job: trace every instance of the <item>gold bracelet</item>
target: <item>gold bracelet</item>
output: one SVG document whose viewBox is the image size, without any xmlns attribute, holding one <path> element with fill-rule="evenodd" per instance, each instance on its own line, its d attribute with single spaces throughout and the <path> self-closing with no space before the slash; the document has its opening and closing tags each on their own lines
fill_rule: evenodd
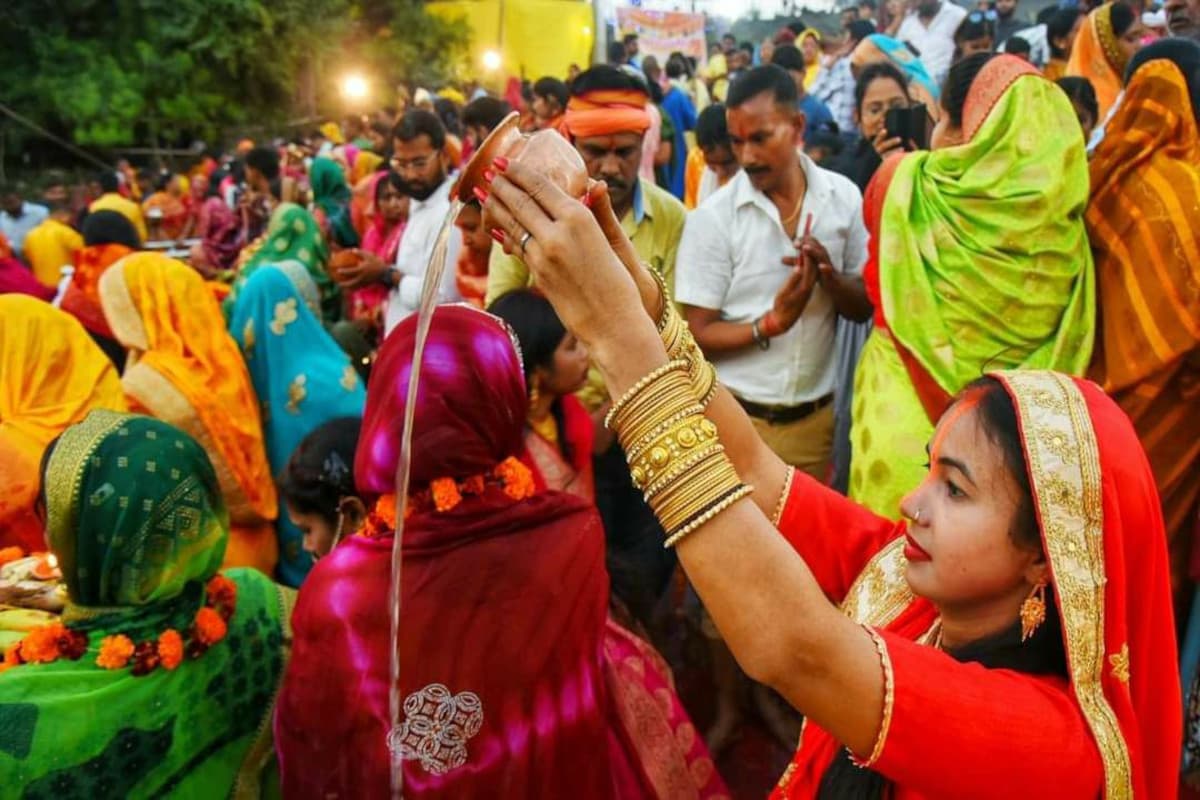
<svg viewBox="0 0 1200 800">
<path fill-rule="evenodd" d="M 642 487 L 648 501 L 663 492 L 671 483 L 679 478 L 681 473 L 695 466 L 717 452 L 724 453 L 724 448 L 718 441 L 706 447 L 689 454 L 674 462 L 669 461 L 649 475 L 643 472 Z"/>
<path fill-rule="evenodd" d="M 613 418 L 611 427 L 617 434 L 623 449 L 627 452 L 633 449 L 646 438 L 655 427 L 680 412 L 697 406 L 686 374 L 682 369 L 674 369 L 660 376 L 646 386 L 637 394 L 631 397 Z"/>
<path fill-rule="evenodd" d="M 715 395 L 716 377 L 715 368 L 708 362 L 686 323 L 669 302 L 665 307 L 659 323 L 661 337 L 669 358 L 687 361 L 689 378 L 693 388 L 694 395 L 704 408 Z"/>
<path fill-rule="evenodd" d="M 717 499 L 741 484 L 736 472 L 722 451 L 713 449 L 708 452 L 687 470 L 681 471 L 672 482 L 655 494 L 649 496 L 649 502 L 667 532 L 675 532 L 688 521 L 699 515 Z"/>
<path fill-rule="evenodd" d="M 613 422 L 627 404 L 653 382 L 673 370 L 686 369 L 687 365 L 685 361 L 679 360 L 673 360 L 657 368 L 642 378 L 619 399 L 613 404 L 605 418 L 605 426 L 612 429 Z"/>
<path fill-rule="evenodd" d="M 851 752 L 851 760 L 856 766 L 868 768 L 875 764 L 883 754 L 891 724 L 894 706 L 895 681 L 890 655 L 885 641 L 877 630 L 864 624 L 863 627 L 872 640 L 878 655 L 883 675 L 883 705 L 880 724 L 872 751 L 866 759 L 860 759 Z"/>
<path fill-rule="evenodd" d="M 689 413 L 673 422 L 660 432 L 651 434 L 641 439 L 629 450 L 637 456 L 629 458 L 635 485 L 647 485 L 668 471 L 673 463 L 716 440 L 716 429 L 714 424 L 703 416 L 698 406 L 694 405 L 687 409 Z"/>
<path fill-rule="evenodd" d="M 703 437 L 698 438 L 698 434 L 709 434 L 708 430 L 696 431 L 691 429 L 692 417 L 702 417 L 703 409 L 693 402 L 638 438 L 626 453 L 627 464 L 633 468 L 641 458 L 656 445 L 664 447 L 673 455 L 677 455 L 680 448 L 687 450 L 694 448 Z M 657 461 L 663 458 L 659 455 Z"/>
<path fill-rule="evenodd" d="M 674 533 L 664 542 L 664 548 L 671 548 L 688 535 L 726 510 L 740 500 L 750 494 L 753 490 L 749 485 L 741 484 L 700 514 L 697 518 Z"/>
</svg>

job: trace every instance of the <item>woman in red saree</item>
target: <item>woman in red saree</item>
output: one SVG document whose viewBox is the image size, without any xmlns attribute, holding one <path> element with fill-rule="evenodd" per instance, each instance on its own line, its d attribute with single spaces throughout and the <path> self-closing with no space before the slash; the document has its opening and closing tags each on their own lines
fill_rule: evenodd
<svg viewBox="0 0 1200 800">
<path fill-rule="evenodd" d="M 497 318 L 465 306 L 441 306 L 433 316 L 417 403 L 408 517 L 404 529 L 399 655 L 402 710 L 398 728 L 391 728 L 388 700 L 390 623 L 387 611 L 395 508 L 393 492 L 417 316 L 404 320 L 386 340 L 374 369 L 354 468 L 356 484 L 373 509 L 363 533 L 349 537 L 316 564 L 302 588 L 293 618 L 294 650 L 274 720 L 284 795 L 291 798 L 373 798 L 390 796 L 390 748 L 403 763 L 404 793 L 408 798 L 719 798 L 724 788 L 687 718 L 668 728 L 661 706 L 670 696 L 668 683 L 614 699 L 609 683 L 645 672 L 650 658 L 638 644 L 605 632 L 608 591 L 601 523 L 593 508 L 573 494 L 537 490 L 519 460 L 527 402 L 520 360 L 510 334 Z M 605 675 L 604 654 L 619 660 L 613 674 Z"/>
<path fill-rule="evenodd" d="M 547 300 L 532 290 L 515 290 L 496 300 L 488 310 L 513 328 L 519 343 L 530 397 L 525 434 L 526 463 L 533 471 L 539 490 L 551 489 L 573 494 L 594 503 L 595 489 L 592 468 L 595 433 L 591 416 L 575 395 L 586 383 L 589 365 L 586 351 L 564 327 Z"/>
<path fill-rule="evenodd" d="M 903 500 L 904 522 L 887 521 L 782 464 L 756 436 L 743 410 L 719 385 L 702 413 L 687 409 L 683 418 L 718 437 L 717 460 L 742 483 L 726 495 L 729 478 L 701 473 L 720 493 L 706 496 L 703 513 L 675 529 L 678 557 L 723 636 L 748 673 L 774 687 L 809 719 L 798 750 L 775 797 L 1006 798 L 1173 798 L 1180 755 L 1181 710 L 1163 523 L 1151 470 L 1132 426 L 1120 408 L 1094 384 L 1047 370 L 1000 372 L 965 389 L 942 415 L 930 443 L 930 472 Z M 655 282 L 634 256 L 602 188 L 594 188 L 590 210 L 521 163 L 499 163 L 486 205 L 510 252 L 528 230 L 524 258 L 566 326 L 584 341 L 618 403 L 638 414 L 616 419 L 625 446 L 630 423 L 655 432 L 657 418 L 708 398 L 709 385 L 691 380 L 686 361 L 670 361 L 655 319 L 674 331 Z M 651 505 L 666 517 L 681 511 L 651 496 Z M 678 472 L 680 485 L 695 486 L 691 467 Z"/>
</svg>

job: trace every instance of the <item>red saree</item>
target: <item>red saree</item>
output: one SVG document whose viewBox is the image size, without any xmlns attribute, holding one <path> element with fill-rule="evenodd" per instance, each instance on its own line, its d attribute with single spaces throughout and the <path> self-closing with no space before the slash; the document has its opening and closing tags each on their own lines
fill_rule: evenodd
<svg viewBox="0 0 1200 800">
<path fill-rule="evenodd" d="M 317 563 L 302 587 L 293 619 L 294 651 L 278 702 L 275 730 L 284 796 L 291 798 L 389 798 L 390 744 L 402 762 L 406 798 L 719 798 L 724 788 L 680 707 L 670 704 L 669 679 L 647 677 L 647 654 L 624 632 L 606 627 L 608 589 L 601 522 L 593 507 L 569 494 L 549 490 L 517 502 L 490 484 L 447 512 L 417 511 L 405 522 L 401 588 L 400 693 L 404 707 L 394 730 L 389 715 L 390 620 L 387 607 L 393 537 L 354 535 Z M 414 419 L 412 481 L 415 489 L 443 476 L 461 479 L 487 472 L 509 456 L 520 455 L 527 401 L 520 363 L 510 335 L 495 318 L 464 306 L 442 306 L 433 318 Z M 372 375 L 355 466 L 356 484 L 369 499 L 392 490 L 416 327 L 416 315 L 402 322 L 384 343 Z M 641 684 L 627 680 L 629 671 L 640 672 Z"/>
<path fill-rule="evenodd" d="M 946 653 L 920 643 L 938 621 L 935 607 L 908 590 L 902 547 L 904 525 L 880 518 L 797 473 L 779 527 L 829 595 L 851 618 L 880 630 L 887 649 L 882 661 L 895 689 L 886 704 L 872 768 L 889 780 L 891 798 L 1166 798 L 1175 796 L 1180 752 L 1181 708 L 1163 526 L 1153 477 L 1127 417 L 1096 385 L 1046 371 L 997 373 L 1016 404 L 1045 549 L 1050 566 L 1072 681 L 1035 676 L 956 661 Z M 773 798 L 814 798 L 825 770 L 843 748 L 829 734 L 811 723 Z"/>
<path fill-rule="evenodd" d="M 560 435 L 570 446 L 570 461 L 566 459 L 559 444 L 548 441 L 530 429 L 526 428 L 525 439 L 526 456 L 523 460 L 532 469 L 539 491 L 550 489 L 571 493 L 589 502 L 594 502 L 595 492 L 592 459 L 594 436 L 593 422 L 582 403 L 573 394 L 560 398 L 563 411 L 563 430 Z"/>
</svg>

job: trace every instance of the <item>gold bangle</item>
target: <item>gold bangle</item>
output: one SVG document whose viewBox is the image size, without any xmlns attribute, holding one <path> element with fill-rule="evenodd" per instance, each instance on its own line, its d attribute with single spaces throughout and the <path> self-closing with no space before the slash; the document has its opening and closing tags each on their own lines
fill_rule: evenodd
<svg viewBox="0 0 1200 800">
<path fill-rule="evenodd" d="M 686 375 L 680 370 L 665 375 L 654 385 L 646 389 L 641 395 L 632 399 L 613 421 L 613 428 L 617 433 L 623 449 L 627 452 L 647 443 L 656 427 L 671 417 L 681 417 L 683 411 L 692 410 L 696 413 L 704 413 L 693 397 Z"/>
<path fill-rule="evenodd" d="M 642 266 L 650 273 L 658 288 L 661 307 L 659 311 L 659 317 L 655 320 L 657 328 L 661 334 L 667 321 L 667 310 L 673 307 L 671 303 L 665 283 L 665 280 L 659 272 L 650 267 L 647 263 Z"/>
<path fill-rule="evenodd" d="M 773 513 L 772 518 L 772 524 L 778 529 L 786 504 L 791 492 L 791 488 L 795 477 L 796 467 L 789 467 L 786 476 L 783 488 Z"/>
<path fill-rule="evenodd" d="M 867 625 L 862 626 L 871 638 L 879 657 L 884 680 L 883 705 L 880 725 L 872 752 L 866 760 L 859 759 L 850 752 L 852 762 L 859 767 L 868 768 L 875 764 L 882 755 L 886 743 L 894 708 L 894 677 L 892 665 L 886 643 L 878 631 Z"/>
<path fill-rule="evenodd" d="M 626 460 L 631 467 L 648 447 L 671 426 L 689 417 L 703 413 L 703 409 L 697 404 L 693 404 L 677 412 L 642 436 L 626 451 Z"/>
<path fill-rule="evenodd" d="M 671 465 L 715 441 L 717 432 L 714 424 L 703 416 L 698 406 L 692 406 L 688 415 L 672 423 L 660 433 L 642 438 L 631 450 L 636 450 L 637 456 L 629 461 L 635 485 L 642 488 L 670 471 Z"/>
<path fill-rule="evenodd" d="M 661 377 L 667 374 L 673 370 L 686 369 L 687 363 L 681 360 L 674 360 L 660 366 L 644 376 L 619 399 L 613 404 L 605 418 L 605 426 L 611 429 L 613 421 L 627 404 L 647 387 Z"/>
<path fill-rule="evenodd" d="M 706 447 L 687 455 L 673 463 L 669 462 L 659 469 L 656 474 L 644 475 L 644 493 L 648 501 L 661 494 L 671 483 L 679 478 L 681 473 L 695 466 L 699 463 L 710 457 L 716 452 L 724 453 L 723 446 L 716 442 Z"/>
<path fill-rule="evenodd" d="M 665 308 L 660 324 L 660 334 L 669 358 L 686 360 L 688 373 L 695 397 L 705 408 L 715 395 L 716 373 L 712 365 L 708 362 L 686 323 L 672 305 L 668 304 Z"/>
<path fill-rule="evenodd" d="M 721 450 L 714 448 L 705 453 L 705 457 L 676 475 L 674 479 L 654 494 L 648 496 L 649 503 L 667 531 L 674 531 L 699 514 L 717 498 L 741 483 L 731 463 Z"/>
<path fill-rule="evenodd" d="M 671 548 L 688 535 L 714 518 L 748 495 L 753 491 L 752 487 L 744 484 L 739 484 L 698 515 L 695 519 L 687 523 L 664 541 L 664 548 Z"/>
</svg>

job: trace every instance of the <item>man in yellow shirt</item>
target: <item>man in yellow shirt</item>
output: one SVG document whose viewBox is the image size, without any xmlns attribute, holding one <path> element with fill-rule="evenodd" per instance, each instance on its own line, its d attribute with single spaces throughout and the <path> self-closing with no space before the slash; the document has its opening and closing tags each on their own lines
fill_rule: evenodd
<svg viewBox="0 0 1200 800">
<path fill-rule="evenodd" d="M 65 202 L 55 201 L 50 204 L 50 215 L 27 234 L 24 244 L 24 256 L 37 280 L 49 288 L 55 288 L 60 280 L 62 267 L 74 265 L 75 254 L 83 247 L 83 239 L 80 233 L 70 226 L 71 213 Z"/>
<path fill-rule="evenodd" d="M 575 78 L 562 124 L 593 179 L 606 181 L 615 213 L 641 259 L 663 277 L 669 293 L 673 293 L 676 253 L 687 214 L 681 202 L 664 190 L 638 178 L 644 136 L 651 123 L 646 108 L 649 98 L 645 85 L 628 72 L 604 64 L 585 71 Z M 647 625 L 674 569 L 673 551 L 661 547 L 662 532 L 655 517 L 631 482 L 623 451 L 611 438 L 596 437 L 594 466 L 596 502 L 606 529 L 608 566 L 612 590 L 638 620 Z M 488 304 L 508 291 L 533 285 L 528 266 L 494 246 L 489 267 L 487 298 Z M 579 394 L 598 423 L 607 407 L 608 396 L 598 371 L 593 368 L 586 388 Z"/>
<path fill-rule="evenodd" d="M 140 239 L 143 244 L 148 240 L 148 232 L 141 208 L 137 203 L 121 196 L 118 192 L 119 186 L 119 180 L 116 172 L 107 170 L 100 173 L 96 179 L 103 194 L 90 204 L 89 212 L 104 210 L 116 211 L 126 217 L 134 226 L 138 233 Z"/>
</svg>

